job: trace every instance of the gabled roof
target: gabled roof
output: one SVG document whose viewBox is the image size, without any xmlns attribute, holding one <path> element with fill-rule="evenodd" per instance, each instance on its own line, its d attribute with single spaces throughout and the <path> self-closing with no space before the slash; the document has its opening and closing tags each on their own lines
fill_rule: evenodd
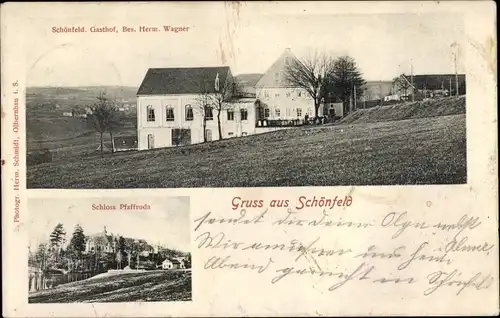
<svg viewBox="0 0 500 318">
<path fill-rule="evenodd" d="M 285 61 L 287 57 L 290 61 L 294 60 L 298 61 L 297 57 L 292 53 L 290 49 L 286 49 L 276 61 L 272 65 L 260 79 L 255 85 L 256 88 L 273 87 L 291 87 L 290 83 L 286 79 L 286 68 Z M 278 77 L 275 76 L 277 73 Z"/>
<path fill-rule="evenodd" d="M 215 81 L 218 73 L 220 86 L 225 83 L 227 76 L 231 76 L 230 69 L 227 65 L 220 67 L 209 67 L 187 68 L 150 68 L 147 72 L 143 81 L 138 90 L 137 95 L 157 95 L 180 94 L 195 94 L 203 92 L 211 93 L 215 93 Z"/>
<path fill-rule="evenodd" d="M 180 261 L 176 259 L 167 258 L 161 263 L 166 262 L 167 262 L 167 261 L 172 263 L 173 264 L 180 264 Z"/>
</svg>

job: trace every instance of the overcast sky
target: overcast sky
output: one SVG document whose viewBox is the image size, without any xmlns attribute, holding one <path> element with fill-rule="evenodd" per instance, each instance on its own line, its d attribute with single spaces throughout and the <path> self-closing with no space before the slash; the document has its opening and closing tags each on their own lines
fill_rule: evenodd
<svg viewBox="0 0 500 318">
<path fill-rule="evenodd" d="M 141 200 L 133 197 L 123 198 L 52 198 L 32 198 L 28 200 L 28 208 L 30 219 L 28 226 L 29 230 L 29 245 L 34 246 L 38 243 L 47 242 L 50 234 L 58 223 L 62 223 L 67 233 L 68 242 L 76 224 L 80 224 L 87 236 L 103 231 L 105 225 L 107 232 L 127 237 L 147 240 L 150 245 L 162 244 L 188 253 L 190 244 L 189 197 L 154 197 L 142 196 Z M 152 209 L 148 211 L 107 210 L 103 211 L 92 210 L 92 204 L 100 204 L 115 205 L 118 209 L 119 203 L 148 203 Z"/>
<path fill-rule="evenodd" d="M 464 46 L 464 18 L 454 12 L 412 14 L 404 13 L 380 14 L 353 14 L 309 13 L 305 10 L 283 10 L 289 3 L 273 4 L 242 4 L 236 9 L 222 2 L 204 4 L 197 2 L 168 6 L 168 10 L 152 10 L 145 7 L 116 7 L 112 10 L 86 11 L 77 8 L 73 10 L 65 9 L 64 14 L 57 14 L 58 10 L 48 10 L 42 14 L 31 17 L 25 28 L 28 32 L 26 64 L 29 68 L 27 82 L 29 86 L 125 85 L 138 87 L 149 67 L 207 66 L 230 65 L 233 74 L 265 72 L 279 55 L 289 46 L 299 58 L 312 49 L 325 50 L 336 54 L 347 54 L 354 57 L 367 80 L 389 80 L 402 73 L 409 73 L 411 64 L 415 74 L 454 73 L 451 44 L 455 42 Z M 51 32 L 52 26 L 127 26 L 131 27 L 173 25 L 190 27 L 190 31 L 178 34 L 161 32 L 156 33 L 78 34 L 56 34 Z M 459 59 L 459 72 L 465 72 Z"/>
</svg>

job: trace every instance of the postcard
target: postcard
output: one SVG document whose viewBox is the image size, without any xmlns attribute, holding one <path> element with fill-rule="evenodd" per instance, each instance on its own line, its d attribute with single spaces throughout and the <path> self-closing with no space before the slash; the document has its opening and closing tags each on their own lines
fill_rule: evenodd
<svg viewBox="0 0 500 318">
<path fill-rule="evenodd" d="M 1 8 L 2 122 L 2 187 L 3 315 L 7 317 L 342 316 L 499 315 L 498 184 L 496 30 L 495 3 L 490 1 L 244 2 L 172 2 L 4 3 Z"/>
</svg>

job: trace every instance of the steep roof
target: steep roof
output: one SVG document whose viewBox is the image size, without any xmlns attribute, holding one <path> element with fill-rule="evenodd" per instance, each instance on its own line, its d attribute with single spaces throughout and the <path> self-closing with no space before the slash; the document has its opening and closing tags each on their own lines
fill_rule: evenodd
<svg viewBox="0 0 500 318">
<path fill-rule="evenodd" d="M 180 264 L 180 261 L 176 259 L 172 258 L 166 258 L 166 259 L 162 261 L 162 263 L 167 262 L 167 261 L 172 263 L 175 264 Z"/>
<path fill-rule="evenodd" d="M 179 94 L 194 94 L 202 92 L 206 90 L 209 93 L 215 93 L 215 80 L 218 73 L 220 85 L 223 85 L 228 75 L 231 76 L 230 68 L 226 65 L 221 67 L 208 67 L 186 68 L 150 68 L 147 72 L 143 81 L 138 90 L 137 95 L 156 95 Z"/>
<path fill-rule="evenodd" d="M 256 88 L 273 87 L 291 87 L 290 83 L 286 79 L 286 68 L 285 61 L 288 57 L 290 60 L 298 60 L 296 56 L 292 53 L 290 49 L 286 49 L 276 61 L 272 65 L 260 79 L 255 85 Z"/>
</svg>

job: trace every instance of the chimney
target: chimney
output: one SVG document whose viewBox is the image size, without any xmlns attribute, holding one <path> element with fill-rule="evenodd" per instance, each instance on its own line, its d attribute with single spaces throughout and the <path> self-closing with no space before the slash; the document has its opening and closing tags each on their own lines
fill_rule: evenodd
<svg viewBox="0 0 500 318">
<path fill-rule="evenodd" d="M 291 53 L 291 48 L 287 47 L 289 48 L 286 48 L 286 51 L 290 53 Z"/>
</svg>

